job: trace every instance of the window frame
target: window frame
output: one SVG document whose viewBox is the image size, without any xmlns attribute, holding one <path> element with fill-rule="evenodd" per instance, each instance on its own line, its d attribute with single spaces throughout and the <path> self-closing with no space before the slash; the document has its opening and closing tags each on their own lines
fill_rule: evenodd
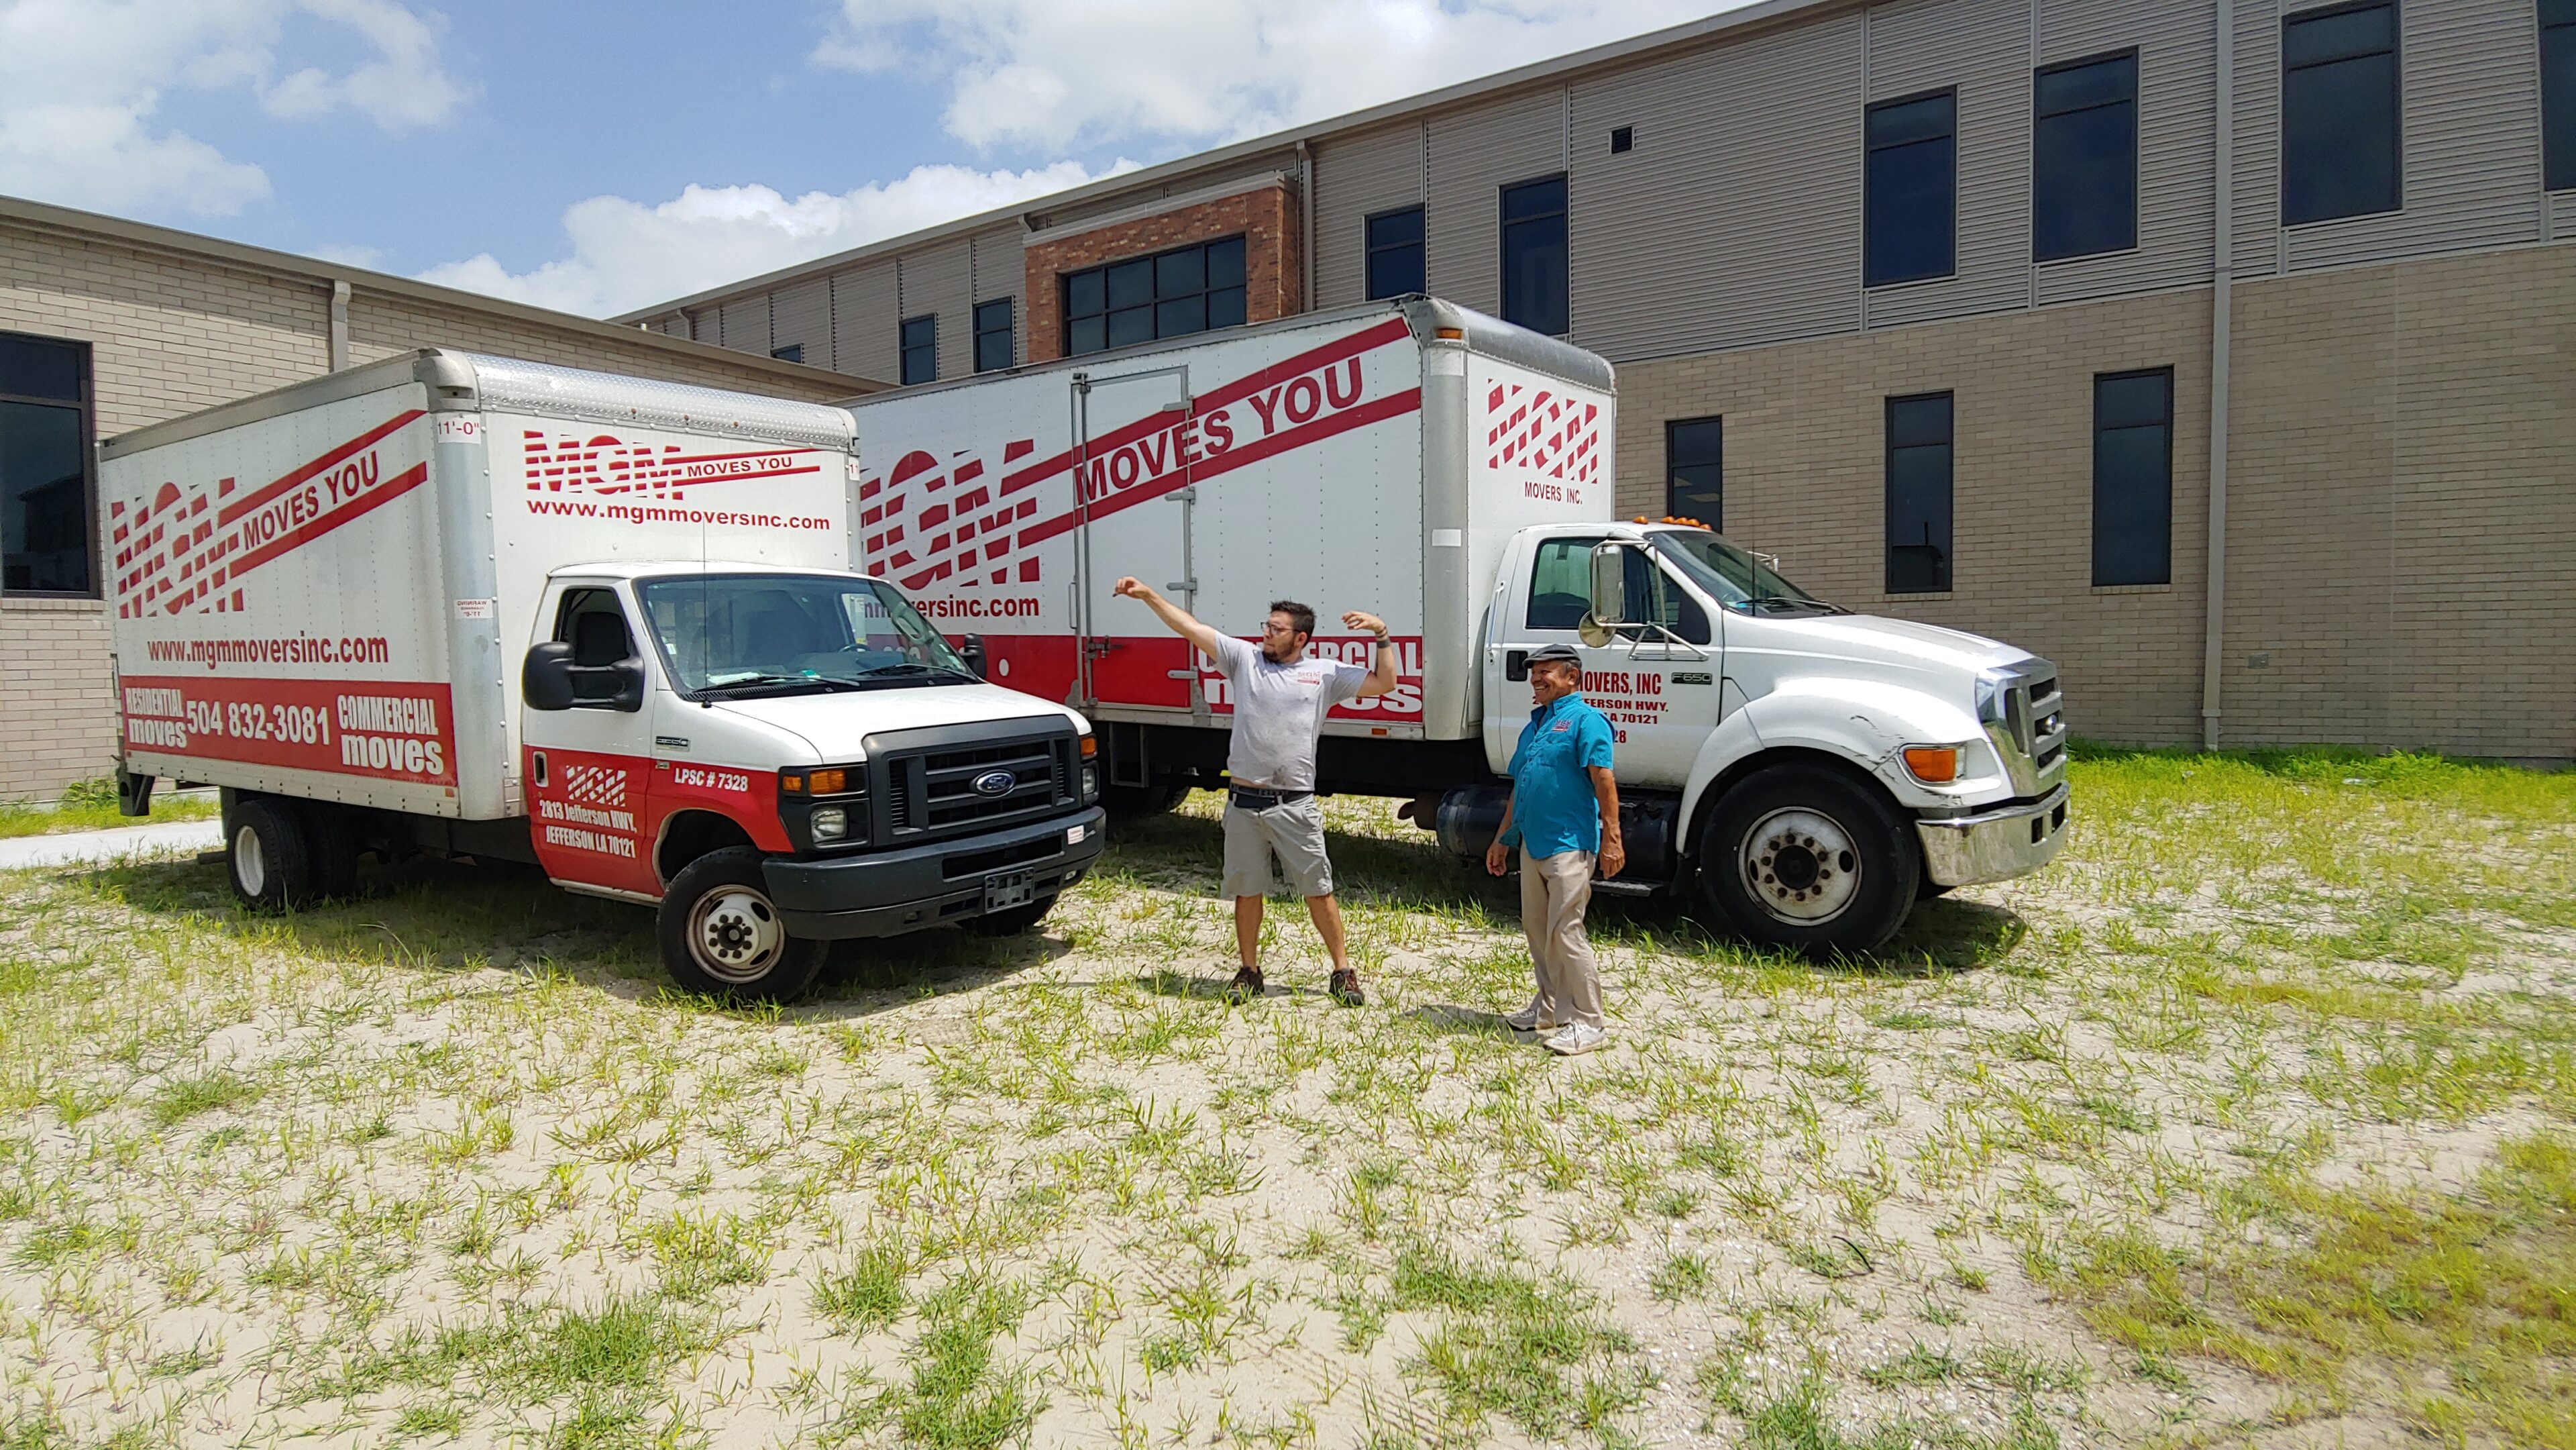
<svg viewBox="0 0 2576 1450">
<path fill-rule="evenodd" d="M 2322 5 L 2282 13 L 2277 36 L 2275 131 L 2278 147 L 2278 224 L 2285 229 L 2399 214 L 2405 210 L 2405 117 L 2403 11 L 2400 0 L 2345 0 L 2341 3 Z M 2292 26 L 2370 10 L 2387 10 L 2389 20 L 2390 186 L 2389 205 L 2366 210 L 2295 218 L 2291 217 L 2289 110 L 2292 72 L 2334 62 L 2319 62 L 2293 67 L 2288 57 L 2288 39 Z"/>
<path fill-rule="evenodd" d="M 2097 373 L 2092 377 L 2092 492 L 2089 540 L 2091 551 L 2090 583 L 2092 588 L 2149 587 L 2172 584 L 2173 467 L 2176 414 L 2174 367 L 2168 366 Z M 2164 385 L 2162 484 L 2165 528 L 2161 577 L 2150 579 L 2107 579 L 2103 578 L 2102 523 L 2104 484 L 2101 455 L 2102 426 L 2101 390 L 2105 384 L 2158 377 Z"/>
<path fill-rule="evenodd" d="M 1055 277 L 1061 357 L 1085 356 L 1250 325 L 1250 272 L 1252 259 L 1248 232 L 1234 232 L 1192 241 L 1146 253 L 1104 260 Z M 1189 252 L 1200 252 L 1200 286 L 1196 292 L 1165 297 L 1158 289 L 1162 261 Z M 1108 299 L 1109 272 L 1133 264 L 1144 264 L 1148 279 L 1146 300 L 1113 308 Z M 1230 243 L 1241 249 L 1243 279 L 1220 286 L 1210 286 L 1206 252 Z M 1107 320 L 1115 313 L 1141 306 L 1154 325 L 1145 338 L 1124 342 L 1110 340 Z M 1165 333 L 1159 325 L 1162 306 L 1195 297 L 1200 302 L 1202 325 L 1198 329 Z M 1210 299 L 1225 292 L 1240 292 L 1243 309 L 1241 320 L 1219 324 L 1209 322 Z M 1077 313 L 1072 294 L 1077 280 L 1098 275 L 1103 303 L 1099 311 Z M 1077 323 L 1097 318 L 1102 323 L 1102 346 L 1077 350 L 1073 336 Z"/>
<path fill-rule="evenodd" d="M 1403 206 L 1387 208 L 1363 216 L 1363 285 L 1367 301 L 1384 300 L 1427 292 L 1427 207 L 1419 202 Z M 1415 276 L 1422 285 L 1401 291 L 1381 292 L 1376 285 L 1376 266 L 1379 255 L 1408 249 L 1415 254 L 1416 265 Z M 1381 245 L 1373 240 L 1374 229 L 1380 221 L 1404 215 L 1410 213 L 1420 218 L 1421 235 L 1412 242 Z"/>
<path fill-rule="evenodd" d="M 771 348 L 770 355 L 772 359 L 801 365 L 804 361 L 803 354 L 804 346 L 801 342 Z"/>
<path fill-rule="evenodd" d="M 1498 308 L 1505 321 L 1554 337 L 1569 337 L 1572 333 L 1570 191 L 1569 172 L 1560 170 L 1497 186 L 1497 216 Z M 1550 330 L 1516 319 L 1512 302 L 1513 273 L 1512 252 L 1514 229 L 1552 219 L 1559 223 L 1559 244 L 1563 254 L 1557 294 L 1562 304 L 1564 327 Z M 1559 188 L 1559 205 L 1554 212 L 1514 218 L 1507 216 L 1512 194 L 1548 184 Z"/>
<path fill-rule="evenodd" d="M 1952 279 L 1958 277 L 1959 243 L 1959 125 L 1958 86 L 1950 85 L 1866 103 L 1863 109 L 1862 143 L 1863 157 L 1861 230 L 1863 285 L 1865 290 L 1920 284 Z M 1943 271 L 1882 279 L 1873 275 L 1870 253 L 1870 214 L 1872 210 L 1869 160 L 1874 151 L 1922 142 L 1899 142 L 1887 147 L 1875 146 L 1868 137 L 1869 121 L 1877 112 L 1936 99 L 1946 99 L 1950 102 L 1948 189 L 1948 261 Z"/>
<path fill-rule="evenodd" d="M 2032 70 L 2030 211 L 2031 215 L 2031 261 L 2035 266 L 2138 251 L 2140 243 L 2144 71 L 2141 48 L 2133 46 L 2036 66 Z M 2125 103 L 2129 109 L 2128 150 L 2128 237 L 2124 245 L 2043 256 L 2040 251 L 2041 178 L 2039 137 L 2044 122 L 2054 117 L 2080 115 L 2115 103 L 2108 102 L 2042 115 L 2038 91 L 2043 77 L 2128 60 L 2130 88 Z"/>
<path fill-rule="evenodd" d="M 99 492 L 93 343 L 84 339 L 62 338 L 0 328 L 0 337 L 68 349 L 75 358 L 77 400 L 0 391 L 0 402 L 69 409 L 76 413 L 81 455 L 81 515 L 88 585 L 80 590 L 7 589 L 4 575 L 0 575 L 0 599 L 100 600 L 104 598 L 104 561 L 99 525 Z M 0 538 L 0 555 L 4 555 L 8 541 Z"/>
<path fill-rule="evenodd" d="M 936 382 L 938 378 L 937 312 L 900 319 L 898 326 L 898 385 L 911 386 Z M 925 354 L 927 362 L 926 375 L 917 377 L 912 373 L 915 352 Z M 912 340 L 912 330 L 917 324 L 927 329 L 927 338 L 918 344 Z"/>
<path fill-rule="evenodd" d="M 1667 419 L 1664 423 L 1666 516 L 1695 518 L 1714 532 L 1723 534 L 1724 480 L 1724 414 L 1714 414 L 1687 418 Z M 1700 512 L 1684 510 L 1677 493 L 1677 471 L 1683 467 L 1712 467 L 1717 471 L 1715 505 L 1704 518 Z M 1676 434 L 1679 429 L 1707 424 L 1716 430 L 1717 448 L 1715 457 L 1706 464 L 1680 464 L 1676 462 Z"/>
<path fill-rule="evenodd" d="M 1956 586 L 1955 508 L 1956 496 L 1957 399 L 1954 388 L 1888 396 L 1883 399 L 1883 470 L 1885 502 L 1882 526 L 1883 592 L 1889 595 L 1949 594 Z M 1940 551 L 1940 580 L 1936 585 L 1899 587 L 1895 572 L 1897 481 L 1896 413 L 1899 405 L 1945 399 L 1948 405 L 1948 431 L 1943 446 L 1949 453 L 1943 510 L 1944 536 Z M 1904 447 L 1924 447 L 1933 445 L 1909 444 Z"/>
<path fill-rule="evenodd" d="M 970 313 L 973 348 L 972 371 L 978 374 L 1009 369 L 1017 363 L 1016 315 L 1016 297 L 1004 296 L 973 303 Z M 986 363 L 984 345 L 987 339 L 997 335 L 1002 339 L 1002 360 L 991 364 Z M 999 328 L 986 327 L 986 313 L 995 308 L 1001 309 L 1002 322 Z"/>
<path fill-rule="evenodd" d="M 2536 0 L 2536 50 L 2539 59 L 2542 119 L 2543 191 L 2576 190 L 2576 0 Z M 2569 53 L 2562 85 L 2551 87 L 2549 59 L 2553 33 Z M 2563 18 L 2553 21 L 2549 16 L 2552 9 L 2563 11 Z"/>
</svg>

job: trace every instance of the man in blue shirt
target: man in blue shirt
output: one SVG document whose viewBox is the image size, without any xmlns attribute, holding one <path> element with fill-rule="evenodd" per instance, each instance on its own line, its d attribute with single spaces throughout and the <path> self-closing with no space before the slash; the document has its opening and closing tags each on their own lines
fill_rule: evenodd
<svg viewBox="0 0 2576 1450">
<path fill-rule="evenodd" d="M 1536 991 L 1530 1005 L 1504 1019 L 1516 1030 L 1549 1032 L 1542 1045 L 1565 1056 L 1590 1052 L 1607 1041 L 1597 966 L 1583 927 L 1597 855 L 1600 876 L 1614 877 L 1624 865 L 1612 752 L 1614 733 L 1601 713 L 1579 697 L 1580 655 L 1569 645 L 1543 645 L 1528 656 L 1529 678 L 1536 705 L 1508 767 L 1513 783 L 1498 837 L 1486 852 L 1489 874 L 1504 875 L 1514 846 L 1521 850 L 1521 914 L 1533 961 Z"/>
</svg>

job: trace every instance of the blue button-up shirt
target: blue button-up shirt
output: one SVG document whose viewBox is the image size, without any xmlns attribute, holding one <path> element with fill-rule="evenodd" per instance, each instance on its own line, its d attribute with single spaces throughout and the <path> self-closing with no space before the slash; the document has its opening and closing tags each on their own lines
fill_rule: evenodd
<svg viewBox="0 0 2576 1450">
<path fill-rule="evenodd" d="M 1598 852 L 1602 833 L 1599 807 L 1587 768 L 1613 766 L 1614 733 L 1604 715 L 1571 692 L 1534 711 L 1516 746 L 1508 771 L 1514 783 L 1511 829 L 1504 838 L 1505 846 L 1524 845 L 1531 857 L 1542 859 L 1569 851 Z"/>
</svg>

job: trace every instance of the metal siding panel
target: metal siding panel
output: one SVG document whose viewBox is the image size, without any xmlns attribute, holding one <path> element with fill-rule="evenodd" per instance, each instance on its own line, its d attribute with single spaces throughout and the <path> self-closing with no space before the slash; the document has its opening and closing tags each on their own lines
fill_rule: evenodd
<svg viewBox="0 0 2576 1450">
<path fill-rule="evenodd" d="M 810 365 L 829 366 L 831 346 L 830 324 L 831 316 L 829 280 L 823 278 L 813 278 L 787 285 L 772 295 L 772 349 L 801 345 L 803 360 Z"/>
<path fill-rule="evenodd" d="M 979 235 L 971 241 L 972 301 L 979 303 L 1004 298 L 1012 300 L 1014 363 L 1027 357 L 1025 279 L 1025 259 L 1020 230 L 1015 228 Z M 971 337 L 973 324 L 971 311 L 965 323 L 969 336 L 968 368 L 972 367 Z"/>
<path fill-rule="evenodd" d="M 2400 0 L 2401 164 L 2403 211 L 2301 226 L 2287 236 L 2287 266 L 2297 268 L 2381 261 L 2477 246 L 2535 241 L 2539 236 L 2540 167 L 2534 9 L 2529 0 Z"/>
<path fill-rule="evenodd" d="M 2280 266 L 2279 0 L 2239 0 L 2236 12 L 2233 172 L 2233 271 L 2239 277 L 2275 274 Z"/>
<path fill-rule="evenodd" d="M 2030 295 L 2028 188 L 2031 0 L 1916 0 L 1912 3 L 1872 8 L 1868 21 L 1869 99 L 1876 100 L 1953 86 L 1957 89 L 1956 273 L 1951 278 L 1879 289 L 1867 297 L 1867 326 L 1895 325 L 2027 305 Z"/>
<path fill-rule="evenodd" d="M 1855 12 L 1624 70 L 1574 89 L 1570 101 L 1575 153 L 1569 181 L 1575 341 L 1617 361 L 1777 342 L 1857 329 L 1859 321 L 1861 25 Z M 1635 127 L 1635 150 L 1610 156 L 1606 132 L 1618 124 Z"/>
<path fill-rule="evenodd" d="M 763 292 L 750 297 L 734 299 L 720 304 L 719 337 L 722 345 L 732 349 L 767 355 L 771 346 L 770 294 Z"/>
<path fill-rule="evenodd" d="M 1368 214 L 1423 202 L 1425 127 L 1416 120 L 1392 128 L 1319 144 L 1314 150 L 1317 307 L 1336 307 L 1365 301 L 1365 219 Z"/>
<path fill-rule="evenodd" d="M 2576 240 L 2576 191 L 2561 191 L 2548 195 L 2549 223 L 2546 239 L 2553 242 Z"/>
<path fill-rule="evenodd" d="M 886 258 L 836 275 L 832 278 L 834 319 L 834 368 L 890 383 L 898 377 L 896 263 Z"/>
<path fill-rule="evenodd" d="M 899 272 L 901 319 L 930 314 L 937 316 L 937 368 L 939 379 L 960 377 L 972 373 L 971 318 L 968 283 L 971 243 L 963 239 L 902 257 Z"/>
<path fill-rule="evenodd" d="M 1562 88 L 1551 88 L 1428 119 L 1426 126 L 1426 275 L 1431 293 L 1500 316 L 1499 187 L 1558 171 L 1565 163 L 1565 96 Z M 1570 266 L 1579 271 L 1584 259 L 1575 253 Z"/>
<path fill-rule="evenodd" d="M 2213 17 L 2207 5 L 2187 0 L 2053 0 L 2042 5 L 2038 66 L 2133 47 L 2139 51 L 2138 246 L 2129 252 L 2039 265 L 2035 281 L 2037 301 L 2047 303 L 2207 281 L 2211 274 L 2215 169 L 2215 52 Z"/>
</svg>

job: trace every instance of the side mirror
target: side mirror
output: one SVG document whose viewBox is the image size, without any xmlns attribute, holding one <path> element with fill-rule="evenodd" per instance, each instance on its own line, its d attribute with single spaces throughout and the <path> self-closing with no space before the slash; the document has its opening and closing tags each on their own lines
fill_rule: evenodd
<svg viewBox="0 0 2576 1450">
<path fill-rule="evenodd" d="M 960 652 L 972 674 L 980 680 L 989 678 L 987 653 L 985 643 L 980 634 L 969 633 L 961 637 Z"/>
<path fill-rule="evenodd" d="M 634 713 L 642 709 L 644 694 L 644 669 L 640 656 L 628 656 L 610 665 L 580 672 L 596 677 L 596 687 L 606 687 L 595 697 L 596 702 L 621 712 Z"/>
<path fill-rule="evenodd" d="M 551 641 L 536 644 L 524 659 L 521 686 L 523 700 L 528 709 L 543 711 L 561 711 L 571 708 L 575 698 L 572 671 L 572 645 L 566 642 Z"/>
<path fill-rule="evenodd" d="M 1624 618 L 1626 598 L 1626 548 L 1616 543 L 1605 543 L 1594 548 L 1590 555 L 1590 616 L 1596 625 L 1607 629 L 1637 622 Z"/>
</svg>

